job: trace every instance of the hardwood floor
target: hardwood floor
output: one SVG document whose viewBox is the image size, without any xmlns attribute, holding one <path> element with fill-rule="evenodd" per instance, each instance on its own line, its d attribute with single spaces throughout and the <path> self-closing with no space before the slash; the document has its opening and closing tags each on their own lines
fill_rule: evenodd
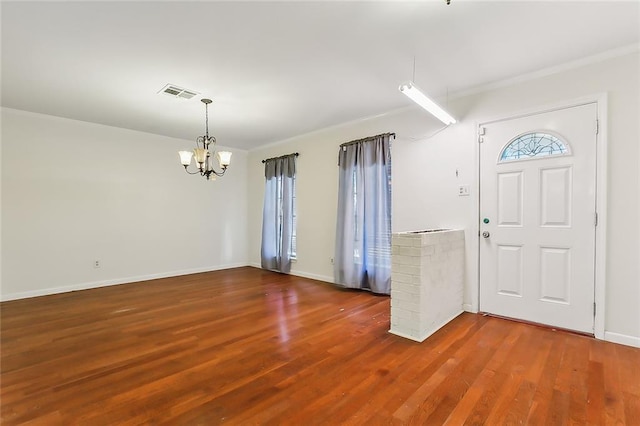
<svg viewBox="0 0 640 426">
<path fill-rule="evenodd" d="M 249 268 L 227 270 L 1 303 L 1 424 L 86 425 L 173 424 L 189 425 L 240 424 L 369 424 L 538 424 L 617 424 L 640 425 L 640 349 L 598 341 L 587 337 L 465 312 L 422 344 L 389 334 L 389 298 L 362 292 L 341 290 L 321 282 Z"/>
</svg>

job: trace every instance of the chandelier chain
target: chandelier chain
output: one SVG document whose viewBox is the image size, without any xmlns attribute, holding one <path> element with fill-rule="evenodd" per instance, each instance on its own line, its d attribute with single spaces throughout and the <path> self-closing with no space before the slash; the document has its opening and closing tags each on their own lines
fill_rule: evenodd
<svg viewBox="0 0 640 426">
<path fill-rule="evenodd" d="M 209 104 L 205 103 L 205 109 L 206 121 L 205 119 L 206 125 L 206 130 L 205 132 L 207 143 L 209 139 L 208 128 L 208 105 Z"/>
</svg>

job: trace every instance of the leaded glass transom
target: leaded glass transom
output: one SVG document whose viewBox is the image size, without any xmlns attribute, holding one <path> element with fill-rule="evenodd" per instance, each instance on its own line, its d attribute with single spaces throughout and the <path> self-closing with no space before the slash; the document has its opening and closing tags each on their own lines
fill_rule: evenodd
<svg viewBox="0 0 640 426">
<path fill-rule="evenodd" d="M 514 139 L 503 149 L 498 162 L 510 161 L 569 154 L 568 146 L 556 136 L 546 133 L 538 132 L 534 132 L 519 136 Z"/>
</svg>

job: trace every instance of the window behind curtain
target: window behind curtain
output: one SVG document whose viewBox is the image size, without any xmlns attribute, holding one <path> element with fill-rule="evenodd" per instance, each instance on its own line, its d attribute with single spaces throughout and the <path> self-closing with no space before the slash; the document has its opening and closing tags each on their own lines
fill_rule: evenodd
<svg viewBox="0 0 640 426">
<path fill-rule="evenodd" d="M 293 181 L 293 198 L 292 202 L 293 210 L 292 214 L 293 216 L 292 232 L 291 241 L 291 259 L 297 259 L 297 208 L 296 185 L 296 177 L 294 174 Z"/>
<path fill-rule="evenodd" d="M 385 242 L 391 241 L 391 215 L 389 214 L 385 216 L 386 228 L 388 232 L 379 233 L 375 235 L 376 242 L 368 247 L 368 253 L 376 259 L 383 259 L 391 256 L 391 246 Z M 357 216 L 358 208 L 358 202 L 363 203 L 362 194 L 359 196 L 357 188 L 362 186 L 362 184 L 358 182 L 357 174 L 354 166 L 353 175 L 353 217 L 356 237 L 357 239 L 361 238 L 361 230 L 358 225 L 362 226 L 361 220 L 359 222 Z M 391 192 L 391 162 L 389 161 L 386 167 L 388 191 Z M 361 256 L 358 248 L 354 246 L 354 261 L 357 263 L 361 263 Z"/>
<path fill-rule="evenodd" d="M 296 224 L 295 197 L 296 156 L 292 154 L 286 156 L 265 160 L 265 189 L 263 215 L 261 258 L 261 264 L 263 268 L 280 272 L 289 273 L 291 266 L 291 260 L 296 256 L 296 241 L 295 228 Z"/>
<path fill-rule="evenodd" d="M 291 244 L 290 255 L 291 259 L 297 259 L 297 235 L 296 231 L 297 227 L 296 198 L 296 179 L 295 174 L 292 179 L 292 223 Z M 277 184 L 278 186 L 278 197 L 282 205 L 283 203 L 283 197 L 282 176 L 279 175 Z M 284 223 L 283 222 L 283 210 L 282 207 L 279 211 L 280 224 Z"/>
</svg>

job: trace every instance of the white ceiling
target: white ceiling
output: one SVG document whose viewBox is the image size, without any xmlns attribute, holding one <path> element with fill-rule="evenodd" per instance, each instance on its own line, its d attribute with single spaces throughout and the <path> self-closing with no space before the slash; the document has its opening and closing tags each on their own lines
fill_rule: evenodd
<svg viewBox="0 0 640 426">
<path fill-rule="evenodd" d="M 640 42 L 640 2 L 483 1 L 441 0 L 410 2 L 2 2 L 2 106 L 192 140 L 204 130 L 204 113 L 200 97 L 213 98 L 209 124 L 220 145 L 249 149 L 321 128 L 407 106 L 412 103 L 396 89 L 401 82 L 412 78 L 414 55 L 416 60 L 415 82 L 434 97 L 505 79 Z M 188 102 L 156 94 L 167 82 L 202 93 Z"/>
</svg>

